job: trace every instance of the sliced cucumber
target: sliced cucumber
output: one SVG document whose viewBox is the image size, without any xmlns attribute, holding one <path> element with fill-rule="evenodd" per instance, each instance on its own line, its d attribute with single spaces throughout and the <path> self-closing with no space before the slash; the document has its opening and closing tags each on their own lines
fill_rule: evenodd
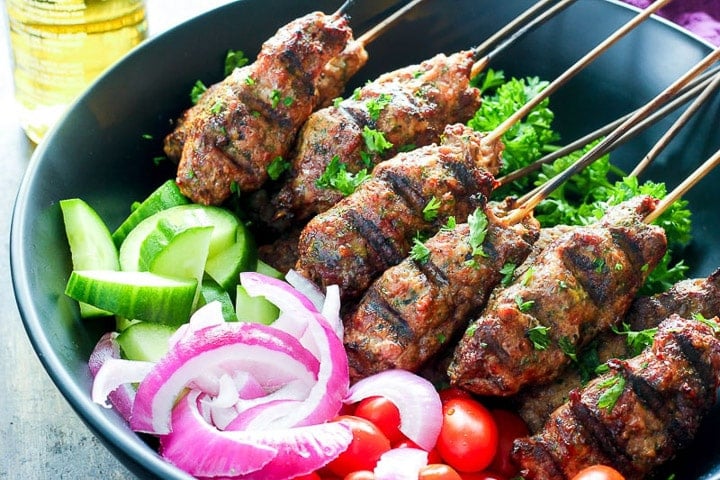
<svg viewBox="0 0 720 480">
<path fill-rule="evenodd" d="M 132 229 L 145 219 L 160 211 L 176 206 L 190 203 L 190 200 L 181 193 L 178 186 L 174 180 L 168 180 L 152 193 L 136 208 L 132 212 L 121 224 L 112 235 L 112 239 L 118 248 Z"/>
<path fill-rule="evenodd" d="M 97 270 L 72 271 L 65 292 L 70 297 L 108 311 L 123 317 L 173 325 L 178 325 L 188 321 L 192 310 L 198 281 L 191 279 L 182 279 L 162 276 L 148 272 L 132 272 Z"/>
<path fill-rule="evenodd" d="M 118 252 L 106 225 L 94 209 L 81 199 L 74 198 L 60 201 L 60 207 L 62 212 L 66 234 L 71 252 L 73 270 L 119 270 Z M 81 317 L 85 318 L 110 315 L 110 313 L 82 302 L 79 304 Z"/>
<path fill-rule="evenodd" d="M 240 221 L 236 216 L 227 210 L 218 207 L 190 204 L 177 206 L 158 212 L 140 222 L 128 235 L 120 248 L 119 257 L 121 269 L 125 271 L 141 271 L 141 249 L 144 241 L 158 229 L 158 225 L 162 222 L 165 228 L 172 224 L 178 231 L 186 228 L 210 226 L 214 227 L 212 234 L 208 255 L 213 256 L 226 249 L 236 241 L 236 234 Z"/>
<path fill-rule="evenodd" d="M 213 301 L 220 301 L 222 308 L 222 314 L 225 321 L 229 322 L 238 320 L 232 298 L 229 293 L 224 289 L 214 280 L 207 275 L 203 280 L 200 292 L 200 296 L 197 307 L 199 308 Z"/>
<path fill-rule="evenodd" d="M 236 315 L 239 321 L 248 322 L 260 323 L 268 325 L 274 322 L 279 317 L 279 309 L 272 303 L 262 296 L 250 296 L 242 285 L 238 285 L 236 291 Z"/>
<path fill-rule="evenodd" d="M 129 319 L 121 316 L 115 315 L 116 332 L 121 332 L 128 328 L 128 327 L 132 325 L 140 322 L 139 320 Z"/>
<path fill-rule="evenodd" d="M 284 280 L 284 277 L 283 273 L 266 263 L 259 259 L 258 258 L 257 265 L 255 271 L 258 273 L 281 280 Z"/>
<path fill-rule="evenodd" d="M 240 223 L 237 230 L 236 239 L 235 243 L 228 248 L 213 256 L 209 257 L 205 266 L 205 271 L 225 290 L 234 292 L 236 287 L 239 282 L 239 274 L 244 271 L 255 271 L 257 264 L 257 249 L 251 236 L 244 224 Z"/>
<path fill-rule="evenodd" d="M 146 322 L 140 322 L 132 325 L 126 329 L 117 337 L 117 341 L 125 358 L 132 360 L 155 362 L 159 361 L 168 351 L 168 342 L 170 338 L 176 330 L 176 327 L 162 324 Z"/>
</svg>

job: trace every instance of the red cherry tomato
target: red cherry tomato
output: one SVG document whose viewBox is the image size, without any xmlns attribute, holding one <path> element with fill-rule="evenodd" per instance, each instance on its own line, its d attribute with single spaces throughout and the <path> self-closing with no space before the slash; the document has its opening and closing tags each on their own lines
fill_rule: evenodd
<svg viewBox="0 0 720 480">
<path fill-rule="evenodd" d="M 448 387 L 443 389 L 438 392 L 442 403 L 444 403 L 448 400 L 452 398 L 472 398 L 472 395 L 468 392 L 458 387 Z"/>
<path fill-rule="evenodd" d="M 497 452 L 490 467 L 491 471 L 499 473 L 507 477 L 511 477 L 516 476 L 519 472 L 519 466 L 512 460 L 511 453 L 514 440 L 529 435 L 529 430 L 527 425 L 519 415 L 509 410 L 496 409 L 491 411 L 497 425 L 498 431 L 498 447 Z"/>
<path fill-rule="evenodd" d="M 393 448 L 405 448 L 403 447 L 412 448 L 423 450 L 425 450 L 411 440 L 407 439 L 407 438 L 397 443 L 392 445 Z M 436 448 L 432 448 L 428 453 L 428 459 L 427 463 L 430 464 L 442 463 L 442 459 Z"/>
<path fill-rule="evenodd" d="M 358 403 L 353 415 L 367 419 L 374 423 L 386 436 L 391 443 L 399 441 L 406 437 L 399 431 L 400 421 L 400 415 L 396 406 L 386 398 L 381 396 L 377 396 L 364 399 Z"/>
<path fill-rule="evenodd" d="M 338 421 L 342 421 L 350 426 L 353 436 L 351 443 L 347 449 L 327 465 L 327 470 L 336 475 L 342 477 L 356 471 L 365 470 L 373 470 L 380 456 L 391 448 L 389 440 L 373 423 L 366 419 L 357 416 L 345 415 L 337 418 Z"/>
<path fill-rule="evenodd" d="M 494 458 L 498 445 L 498 428 L 490 411 L 477 401 L 471 398 L 458 398 L 448 399 L 443 405 L 443 421 L 436 447 L 444 461 L 459 472 L 478 472 L 487 468 Z"/>
<path fill-rule="evenodd" d="M 373 472 L 368 470 L 361 470 L 359 471 L 351 472 L 342 479 L 344 480 L 375 480 L 375 476 Z"/>
<path fill-rule="evenodd" d="M 462 478 L 455 469 L 445 464 L 430 464 L 423 467 L 419 470 L 418 480 L 462 480 Z"/>
<path fill-rule="evenodd" d="M 612 467 L 601 465 L 593 465 L 582 470 L 575 475 L 571 480 L 625 480 L 624 476 Z"/>
</svg>

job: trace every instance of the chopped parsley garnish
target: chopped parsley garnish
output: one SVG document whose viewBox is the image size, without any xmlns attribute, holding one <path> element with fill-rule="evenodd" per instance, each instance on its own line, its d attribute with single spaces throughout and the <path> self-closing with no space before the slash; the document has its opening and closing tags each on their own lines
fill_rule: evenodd
<svg viewBox="0 0 720 480">
<path fill-rule="evenodd" d="M 255 85 L 256 83 L 256 82 L 251 76 L 247 76 L 245 79 L 245 84 L 249 86 Z"/>
<path fill-rule="evenodd" d="M 535 272 L 535 268 L 534 266 L 530 266 L 523 275 L 521 281 L 521 285 L 526 286 L 529 284 L 532 279 Z"/>
<path fill-rule="evenodd" d="M 530 310 L 536 301 L 532 300 L 528 300 L 526 301 L 519 295 L 514 298 L 516 304 L 521 312 L 524 313 Z"/>
<path fill-rule="evenodd" d="M 240 193 L 240 189 L 238 184 L 237 181 L 233 180 L 230 185 L 230 191 L 232 194 L 239 195 Z"/>
<path fill-rule="evenodd" d="M 319 188 L 333 188 L 339 191 L 346 196 L 352 194 L 359 185 L 370 178 L 366 168 L 354 174 L 347 171 L 347 165 L 339 160 L 339 156 L 335 155 L 326 167 L 322 175 L 316 180 L 315 185 Z"/>
<path fill-rule="evenodd" d="M 445 224 L 441 229 L 441 230 L 445 231 L 449 231 L 454 230 L 457 225 L 455 216 L 449 216 Z"/>
<path fill-rule="evenodd" d="M 338 108 L 342 102 L 343 100 L 343 98 L 341 97 L 336 97 L 333 101 L 333 106 L 336 108 Z"/>
<path fill-rule="evenodd" d="M 207 91 L 207 87 L 201 80 L 197 80 L 191 89 L 190 96 L 192 104 L 197 104 L 201 96 Z"/>
<path fill-rule="evenodd" d="M 294 102 L 294 98 L 290 96 L 286 96 L 283 100 L 283 104 L 287 107 L 291 106 Z"/>
<path fill-rule="evenodd" d="M 430 222 L 436 219 L 438 215 L 441 204 L 440 199 L 439 201 L 434 195 L 423 209 L 422 213 L 424 221 Z"/>
<path fill-rule="evenodd" d="M 374 121 L 378 121 L 381 111 L 392 101 L 392 96 L 386 93 L 382 93 L 376 98 L 371 99 L 367 100 L 366 105 L 370 118 Z"/>
<path fill-rule="evenodd" d="M 630 329 L 630 325 L 624 322 L 622 324 L 622 329 L 620 330 L 613 326 L 612 328 L 615 333 L 618 334 L 626 335 L 627 344 L 632 356 L 635 356 L 639 354 L 647 347 L 653 344 L 655 334 L 657 333 L 657 328 L 650 328 L 638 331 L 634 331 Z"/>
<path fill-rule="evenodd" d="M 289 169 L 291 165 L 289 161 L 284 160 L 282 156 L 276 156 L 273 160 L 267 167 L 267 172 L 269 176 L 272 180 L 277 180 L 283 173 Z"/>
<path fill-rule="evenodd" d="M 505 263 L 499 272 L 503 275 L 501 282 L 501 286 L 509 286 L 512 281 L 513 276 L 517 265 L 513 263 Z"/>
<path fill-rule="evenodd" d="M 271 91 L 270 95 L 271 105 L 273 109 L 277 107 L 281 99 L 281 94 L 280 90 L 276 89 L 275 89 Z"/>
<path fill-rule="evenodd" d="M 166 161 L 169 159 L 165 156 L 156 156 L 154 157 L 153 158 L 153 162 L 155 166 L 159 165 L 165 161 Z"/>
<path fill-rule="evenodd" d="M 599 396 L 597 406 L 611 412 L 625 388 L 625 379 L 621 374 L 617 374 L 602 381 L 597 386 L 606 390 Z"/>
<path fill-rule="evenodd" d="M 483 243 L 487 234 L 488 219 L 486 213 L 480 208 L 478 208 L 468 217 L 469 231 L 470 229 L 468 241 L 472 250 L 472 255 L 475 256 L 479 255 L 482 256 L 487 256 L 482 247 Z"/>
<path fill-rule="evenodd" d="M 549 328 L 541 325 L 537 325 L 528 329 L 526 333 L 527 333 L 528 339 L 533 343 L 533 347 L 537 350 L 544 350 L 548 347 L 550 343 L 549 333 Z"/>
<path fill-rule="evenodd" d="M 141 135 L 142 139 L 147 140 L 152 140 L 154 138 L 152 134 L 146 133 Z"/>
<path fill-rule="evenodd" d="M 362 134 L 368 153 L 376 153 L 382 155 L 384 152 L 393 147 L 393 144 L 387 140 L 382 132 L 372 129 L 367 126 L 364 126 Z"/>
<path fill-rule="evenodd" d="M 356 101 L 360 100 L 362 91 L 360 87 L 357 87 L 353 92 L 352 96 L 353 100 L 357 100 Z"/>
<path fill-rule="evenodd" d="M 720 333 L 720 324 L 716 320 L 712 319 L 708 319 L 704 317 L 701 313 L 696 313 L 691 316 L 695 320 L 705 324 L 712 329 L 715 334 Z"/>
<path fill-rule="evenodd" d="M 574 362 L 578 362 L 578 357 L 575 346 L 572 342 L 568 337 L 562 337 L 558 343 L 560 348 L 566 356 L 570 358 Z"/>
<path fill-rule="evenodd" d="M 430 250 L 424 244 L 422 240 L 418 235 L 413 240 L 413 245 L 410 252 L 410 257 L 415 261 L 419 263 L 425 263 L 428 261 L 430 254 Z"/>
<path fill-rule="evenodd" d="M 227 76 L 231 74 L 235 69 L 246 65 L 249 61 L 242 50 L 228 50 L 225 58 L 224 67 L 224 75 Z"/>
<path fill-rule="evenodd" d="M 222 101 L 218 99 L 210 108 L 210 112 L 214 114 L 217 114 L 221 112 L 224 106 L 224 105 Z"/>
</svg>

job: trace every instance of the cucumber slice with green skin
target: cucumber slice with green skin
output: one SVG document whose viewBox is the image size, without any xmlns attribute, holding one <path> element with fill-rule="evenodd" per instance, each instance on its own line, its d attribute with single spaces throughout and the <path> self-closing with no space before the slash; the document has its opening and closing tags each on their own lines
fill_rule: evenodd
<svg viewBox="0 0 720 480">
<path fill-rule="evenodd" d="M 205 266 L 205 271 L 211 277 L 223 288 L 229 292 L 234 292 L 239 282 L 239 273 L 247 271 L 255 271 L 257 264 L 257 251 L 256 246 L 250 234 L 244 224 L 240 223 L 237 230 L 236 238 L 236 242 L 227 249 L 220 252 L 213 256 L 209 257 Z"/>
<path fill-rule="evenodd" d="M 203 280 L 200 292 L 197 308 L 199 308 L 214 301 L 220 301 L 222 314 L 226 322 L 238 321 L 233 301 L 228 291 L 224 289 L 214 280 L 207 275 Z"/>
<path fill-rule="evenodd" d="M 271 324 L 279 317 L 279 309 L 263 296 L 250 296 L 242 285 L 238 285 L 236 291 L 236 305 L 235 307 L 236 315 L 239 321 L 248 322 L 261 323 L 267 325 Z"/>
<path fill-rule="evenodd" d="M 284 280 L 284 274 L 278 270 L 266 263 L 259 259 L 257 261 L 257 265 L 255 269 L 256 272 L 263 274 L 267 276 L 281 280 Z"/>
<path fill-rule="evenodd" d="M 108 311 L 123 317 L 177 326 L 188 321 L 192 312 L 197 286 L 197 280 L 167 277 L 147 272 L 133 272 L 98 270 L 72 271 L 65 292 L 70 297 Z"/>
<path fill-rule="evenodd" d="M 94 209 L 83 200 L 75 198 L 59 201 L 63 217 L 66 234 L 71 252 L 73 270 L 119 270 L 118 252 L 106 225 Z M 79 304 L 81 317 L 86 318 L 112 315 L 110 313 L 82 302 Z"/>
<path fill-rule="evenodd" d="M 132 212 L 120 225 L 112 234 L 112 238 L 118 249 L 131 230 L 135 228 L 142 220 L 151 216 L 160 211 L 179 205 L 189 204 L 190 200 L 181 193 L 178 186 L 174 180 L 168 180 L 152 193 L 141 203 Z"/>
<path fill-rule="evenodd" d="M 141 249 L 145 240 L 157 230 L 161 221 L 166 229 L 170 225 L 175 226 L 178 231 L 185 228 L 210 226 L 214 227 L 210 243 L 208 255 L 213 256 L 219 252 L 226 249 L 235 242 L 237 229 L 240 222 L 238 218 L 229 211 L 218 207 L 190 204 L 173 207 L 158 212 L 140 222 L 128 235 L 120 248 L 119 257 L 121 271 L 142 271 L 141 260 Z"/>
<path fill-rule="evenodd" d="M 115 315 L 116 332 L 121 332 L 123 331 L 132 325 L 140 322 L 140 320 L 128 319 L 124 317 Z"/>
<path fill-rule="evenodd" d="M 173 228 L 167 229 L 160 228 L 148 236 L 141 249 L 141 263 L 146 263 L 148 271 L 156 274 L 178 278 L 191 278 L 196 280 L 198 286 L 193 304 L 194 311 L 200 292 L 200 287 L 214 227 L 206 226 L 204 227 L 192 227 L 179 231 Z M 143 258 L 143 254 L 147 254 L 148 258 Z M 165 222 L 161 221 L 158 227 Z"/>
<path fill-rule="evenodd" d="M 159 361 L 168 351 L 168 342 L 170 338 L 176 331 L 176 327 L 162 324 L 146 322 L 139 322 L 130 326 L 117 336 L 117 340 L 124 358 L 132 360 L 155 362 Z"/>
</svg>

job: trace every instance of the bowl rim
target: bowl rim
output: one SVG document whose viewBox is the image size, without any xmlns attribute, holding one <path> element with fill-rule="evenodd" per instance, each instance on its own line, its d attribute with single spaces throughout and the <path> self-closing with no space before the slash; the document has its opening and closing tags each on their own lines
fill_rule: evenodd
<svg viewBox="0 0 720 480">
<path fill-rule="evenodd" d="M 22 234 L 32 220 L 23 214 L 32 184 L 42 167 L 55 137 L 77 105 L 93 94 L 97 86 L 125 65 L 130 64 L 147 49 L 167 41 L 169 37 L 184 31 L 192 25 L 207 22 L 220 15 L 235 14 L 245 8 L 246 2 L 241 0 L 218 7 L 181 23 L 141 43 L 97 78 L 81 96 L 72 103 L 61 119 L 48 133 L 46 139 L 39 144 L 32 155 L 17 191 L 12 208 L 9 241 L 11 283 L 18 310 L 26 333 L 34 351 L 53 383 L 78 416 L 100 441 L 132 472 L 146 472 L 161 478 L 194 478 L 167 462 L 154 450 L 142 441 L 136 441 L 124 434 L 118 435 L 117 426 L 110 417 L 104 414 L 103 408 L 92 401 L 88 392 L 79 385 L 76 378 L 67 370 L 42 327 L 39 313 L 33 300 L 32 293 L 24 275 L 28 270 L 27 260 L 22 252 Z M 654 15 L 649 21 L 658 22 L 709 48 L 716 48 L 710 42 L 665 18 Z M 599 0 L 604 3 L 611 4 L 633 12 L 642 10 L 618 0 Z"/>
</svg>

